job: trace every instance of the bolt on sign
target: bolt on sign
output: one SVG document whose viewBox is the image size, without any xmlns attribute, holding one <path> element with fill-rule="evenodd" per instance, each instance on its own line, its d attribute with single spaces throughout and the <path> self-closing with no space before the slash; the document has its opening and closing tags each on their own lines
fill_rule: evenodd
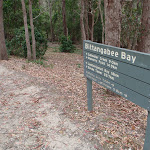
<svg viewBox="0 0 150 150">
<path fill-rule="evenodd" d="M 115 93 L 119 95 L 148 110 L 147 125 L 145 140 L 144 146 L 144 150 L 150 150 L 150 54 L 144 53 L 139 52 L 125 49 L 106 45 L 93 42 L 85 40 L 83 43 L 84 55 L 84 74 L 87 79 L 87 88 L 88 110 L 92 112 L 92 81 L 96 82 L 97 83 Z"/>
</svg>

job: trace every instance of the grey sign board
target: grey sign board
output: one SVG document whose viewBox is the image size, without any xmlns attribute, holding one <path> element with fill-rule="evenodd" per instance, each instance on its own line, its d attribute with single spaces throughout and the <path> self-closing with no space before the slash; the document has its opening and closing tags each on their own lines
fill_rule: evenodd
<svg viewBox="0 0 150 150">
<path fill-rule="evenodd" d="M 125 49 L 96 43 L 89 41 L 84 41 L 83 43 L 84 55 L 84 73 L 85 77 L 87 77 L 88 106 L 88 110 L 91 111 L 92 109 L 92 81 L 94 81 L 102 86 L 127 99 L 144 108 L 148 110 L 148 115 L 150 111 L 150 58 L 150 54 L 143 53 L 135 51 Z M 150 135 L 147 133 L 150 133 L 150 126 L 147 126 L 146 138 L 144 148 L 148 147 L 150 148 Z M 148 118 L 150 118 L 149 115 Z"/>
</svg>

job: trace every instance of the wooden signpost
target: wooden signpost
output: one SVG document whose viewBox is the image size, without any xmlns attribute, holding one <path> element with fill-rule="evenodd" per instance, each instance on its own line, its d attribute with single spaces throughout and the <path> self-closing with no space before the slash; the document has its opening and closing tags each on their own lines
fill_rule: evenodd
<svg viewBox="0 0 150 150">
<path fill-rule="evenodd" d="M 144 146 L 144 150 L 150 150 L 150 54 L 138 52 L 111 46 L 96 43 L 89 41 L 84 41 L 83 45 L 84 53 L 84 74 L 87 79 L 87 90 L 88 106 L 88 110 L 92 112 L 92 81 L 94 81 L 102 86 L 119 95 L 148 110 L 147 126 Z"/>
</svg>

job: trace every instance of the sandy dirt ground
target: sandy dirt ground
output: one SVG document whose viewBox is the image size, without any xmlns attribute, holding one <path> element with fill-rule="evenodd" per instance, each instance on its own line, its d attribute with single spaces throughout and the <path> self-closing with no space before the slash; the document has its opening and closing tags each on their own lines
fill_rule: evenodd
<svg viewBox="0 0 150 150">
<path fill-rule="evenodd" d="M 56 106 L 55 102 L 62 97 L 58 90 L 56 90 L 53 86 L 46 83 L 39 83 L 36 78 L 30 76 L 24 73 L 18 72 L 11 69 L 8 69 L 1 64 L 0 65 L 0 150 L 31 150 L 35 149 L 40 150 L 96 150 L 93 143 L 87 139 L 83 132 L 82 126 L 78 123 L 73 122 L 66 117 L 61 110 L 61 106 L 63 105 L 63 98 L 60 104 Z M 98 149 L 101 149 L 100 144 Z"/>
</svg>

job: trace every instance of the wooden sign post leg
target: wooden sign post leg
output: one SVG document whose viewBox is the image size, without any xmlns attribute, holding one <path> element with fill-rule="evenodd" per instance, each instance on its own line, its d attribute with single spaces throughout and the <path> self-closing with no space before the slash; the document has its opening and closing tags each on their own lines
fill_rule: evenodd
<svg viewBox="0 0 150 150">
<path fill-rule="evenodd" d="M 142 150 L 150 150 L 150 111 L 148 111 L 147 124 L 146 133 L 145 138 L 144 149 Z"/>
<path fill-rule="evenodd" d="M 92 80 L 91 80 L 87 78 L 87 97 L 88 103 L 87 101 L 88 105 L 88 111 L 92 111 L 93 109 L 92 105 L 93 101 L 92 98 Z"/>
</svg>

